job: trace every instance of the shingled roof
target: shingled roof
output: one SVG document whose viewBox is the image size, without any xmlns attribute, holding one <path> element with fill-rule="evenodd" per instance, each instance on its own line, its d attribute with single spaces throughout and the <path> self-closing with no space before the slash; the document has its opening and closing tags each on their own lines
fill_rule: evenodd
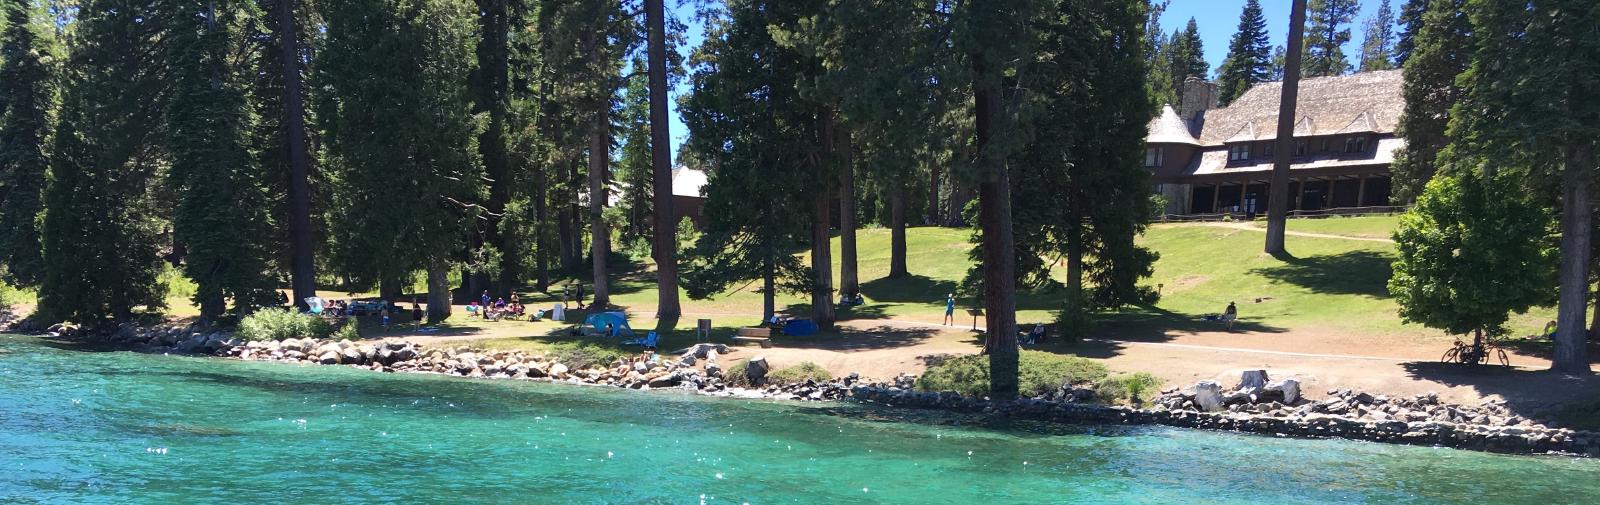
<svg viewBox="0 0 1600 505">
<path fill-rule="evenodd" d="M 1297 118 L 1295 136 L 1305 136 L 1356 132 L 1391 133 L 1396 127 L 1405 102 L 1401 94 L 1402 70 L 1386 70 L 1356 73 L 1349 75 L 1303 79 L 1300 83 L 1296 113 Z M 1203 112 L 1199 120 L 1199 144 L 1218 145 L 1228 141 L 1242 141 L 1238 134 L 1254 123 L 1255 141 L 1275 138 L 1282 82 L 1268 82 L 1255 85 L 1228 106 Z"/>
<path fill-rule="evenodd" d="M 1194 138 L 1185 122 L 1169 104 L 1162 108 L 1161 114 L 1151 120 L 1147 127 L 1146 143 L 1174 143 L 1194 145 L 1199 145 L 1198 141 Z"/>
</svg>

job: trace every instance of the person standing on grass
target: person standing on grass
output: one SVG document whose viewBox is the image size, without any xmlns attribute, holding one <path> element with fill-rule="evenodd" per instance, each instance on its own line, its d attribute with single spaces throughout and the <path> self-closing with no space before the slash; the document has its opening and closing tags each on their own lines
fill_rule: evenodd
<svg viewBox="0 0 1600 505">
<path fill-rule="evenodd" d="M 490 306 L 490 296 L 488 291 L 484 290 L 480 297 L 480 304 L 482 307 L 487 308 Z"/>
<path fill-rule="evenodd" d="M 584 308 L 584 294 L 581 282 L 575 282 L 576 294 L 576 300 L 577 308 L 582 309 Z"/>
<path fill-rule="evenodd" d="M 1226 324 L 1227 330 L 1231 332 L 1233 329 L 1234 324 L 1237 318 L 1237 309 L 1234 302 L 1230 301 L 1223 315 L 1223 319 Z"/>
<path fill-rule="evenodd" d="M 415 327 L 419 330 L 423 317 L 423 313 L 416 299 L 414 297 L 413 302 L 412 315 Z"/>
<path fill-rule="evenodd" d="M 383 307 L 380 307 L 381 321 L 381 325 L 385 334 L 387 334 L 389 328 L 390 322 L 390 313 L 387 306 Z"/>
<path fill-rule="evenodd" d="M 945 325 L 953 325 L 955 301 L 953 293 L 947 295 L 945 313 L 943 321 Z"/>
</svg>

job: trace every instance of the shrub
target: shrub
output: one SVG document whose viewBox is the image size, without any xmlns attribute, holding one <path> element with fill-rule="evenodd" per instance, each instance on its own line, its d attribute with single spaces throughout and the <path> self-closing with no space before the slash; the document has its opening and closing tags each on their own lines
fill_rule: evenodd
<svg viewBox="0 0 1600 505">
<path fill-rule="evenodd" d="M 799 383 L 809 379 L 818 382 L 824 382 L 832 379 L 831 375 L 827 370 L 812 362 L 806 361 L 793 366 L 775 370 L 768 374 L 767 381 L 775 383 Z"/>
<path fill-rule="evenodd" d="M 325 338 L 334 333 L 333 325 L 321 317 L 296 312 L 284 309 L 269 308 L 257 311 L 241 320 L 238 327 L 237 336 L 244 340 L 279 340 L 304 337 Z"/>
<path fill-rule="evenodd" d="M 336 330 L 331 333 L 331 338 L 335 340 L 358 340 L 362 338 L 359 333 L 357 324 L 352 320 L 342 325 Z"/>
<path fill-rule="evenodd" d="M 1104 366 L 1088 359 L 1071 356 L 1062 356 L 1044 352 L 1026 350 L 1021 352 L 1019 363 L 1019 394 L 1029 396 L 1036 396 L 1057 390 L 1062 385 L 1103 379 L 1108 373 Z M 916 388 L 925 391 L 954 391 L 965 395 L 980 396 L 989 394 L 989 357 L 982 355 L 951 357 L 931 367 L 917 380 Z"/>
<path fill-rule="evenodd" d="M 564 341 L 552 344 L 546 354 L 547 358 L 564 364 L 573 370 L 587 369 L 595 366 L 608 367 L 616 360 L 630 358 L 635 354 L 631 351 L 590 341 Z"/>
<path fill-rule="evenodd" d="M 1140 372 L 1109 377 L 1100 381 L 1095 388 L 1095 395 L 1098 400 L 1109 403 L 1118 403 L 1125 401 L 1138 405 L 1143 403 L 1152 393 L 1156 393 L 1163 381 L 1148 373 Z"/>
</svg>

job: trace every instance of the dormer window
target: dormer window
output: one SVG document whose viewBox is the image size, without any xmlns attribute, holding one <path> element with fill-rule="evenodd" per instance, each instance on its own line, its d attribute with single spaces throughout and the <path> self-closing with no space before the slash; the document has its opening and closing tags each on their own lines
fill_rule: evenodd
<svg viewBox="0 0 1600 505">
<path fill-rule="evenodd" d="M 1146 151 L 1145 166 L 1151 168 L 1159 167 L 1163 165 L 1163 151 L 1161 147 L 1148 147 Z"/>
<path fill-rule="evenodd" d="M 1366 137 L 1362 136 L 1357 136 L 1353 137 L 1345 138 L 1345 142 L 1344 153 L 1362 153 L 1366 151 Z"/>
<path fill-rule="evenodd" d="M 1248 144 L 1241 143 L 1229 146 L 1229 161 L 1244 161 L 1250 159 L 1250 150 Z"/>
</svg>

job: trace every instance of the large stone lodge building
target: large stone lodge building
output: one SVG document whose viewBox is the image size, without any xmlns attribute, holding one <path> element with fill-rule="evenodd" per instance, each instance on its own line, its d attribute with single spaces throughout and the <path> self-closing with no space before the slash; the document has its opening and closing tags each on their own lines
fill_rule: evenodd
<svg viewBox="0 0 1600 505">
<path fill-rule="evenodd" d="M 1167 105 L 1148 126 L 1145 165 L 1151 169 L 1156 191 L 1165 196 L 1167 214 L 1265 213 L 1273 164 L 1281 82 L 1258 83 L 1226 107 L 1217 108 L 1216 85 L 1192 78 L 1186 82 L 1178 109 Z M 1394 134 L 1403 107 L 1401 70 L 1387 70 L 1301 80 L 1294 129 L 1294 154 L 1291 167 L 1290 209 L 1307 211 L 1389 205 L 1391 162 L 1404 141 Z"/>
</svg>

